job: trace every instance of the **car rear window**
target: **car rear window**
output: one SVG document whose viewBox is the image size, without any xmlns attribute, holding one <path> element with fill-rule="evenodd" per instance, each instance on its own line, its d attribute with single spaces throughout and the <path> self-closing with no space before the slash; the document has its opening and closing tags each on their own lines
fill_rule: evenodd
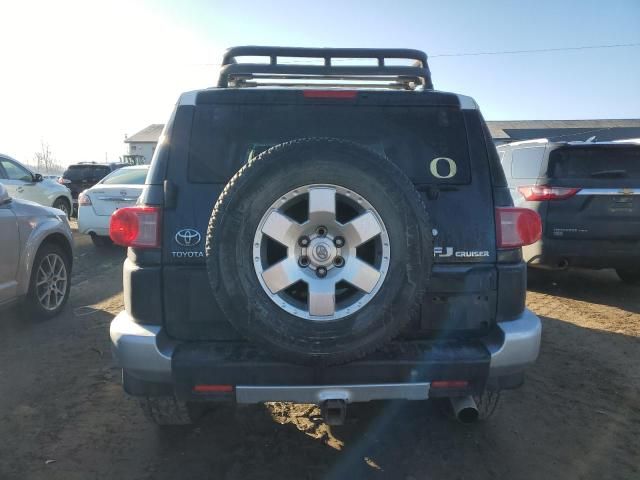
<svg viewBox="0 0 640 480">
<path fill-rule="evenodd" d="M 146 169 L 126 169 L 116 170 L 101 181 L 102 184 L 112 184 L 135 185 L 143 185 L 145 182 L 148 170 Z"/>
<path fill-rule="evenodd" d="M 513 178 L 526 179 L 532 179 L 537 178 L 540 174 L 541 167 L 545 151 L 545 147 L 531 147 L 527 148 L 515 149 L 512 152 L 511 174 Z"/>
<path fill-rule="evenodd" d="M 596 179 L 625 178 L 640 179 L 640 147 L 636 146 L 615 146 L 603 147 L 574 147 L 555 149 L 549 156 L 549 177 L 554 178 L 587 178 Z"/>
<path fill-rule="evenodd" d="M 80 165 L 76 166 L 71 166 L 63 173 L 63 178 L 73 181 L 77 181 L 89 179 L 99 180 L 111 172 L 111 168 L 104 166 L 89 166 Z"/>
<path fill-rule="evenodd" d="M 200 105 L 195 111 L 191 137 L 188 171 L 189 181 L 196 183 L 225 183 L 248 159 L 273 145 L 299 138 L 314 137 L 331 137 L 351 140 L 383 153 L 400 167 L 415 184 L 441 183 L 454 184 L 470 183 L 469 153 L 464 120 L 460 109 L 447 107 L 312 105 L 307 106 L 293 105 L 228 105 Z"/>
</svg>

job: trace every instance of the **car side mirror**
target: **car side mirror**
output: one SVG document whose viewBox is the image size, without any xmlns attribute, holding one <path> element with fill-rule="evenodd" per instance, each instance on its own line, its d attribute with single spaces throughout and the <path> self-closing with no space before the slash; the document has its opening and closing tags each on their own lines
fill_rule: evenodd
<svg viewBox="0 0 640 480">
<path fill-rule="evenodd" d="M 43 180 L 43 176 L 41 174 L 37 173 L 33 175 L 33 178 L 34 182 L 42 182 Z"/>
<path fill-rule="evenodd" d="M 11 198 L 6 188 L 3 184 L 0 183 L 0 206 L 4 205 L 10 202 Z"/>
</svg>

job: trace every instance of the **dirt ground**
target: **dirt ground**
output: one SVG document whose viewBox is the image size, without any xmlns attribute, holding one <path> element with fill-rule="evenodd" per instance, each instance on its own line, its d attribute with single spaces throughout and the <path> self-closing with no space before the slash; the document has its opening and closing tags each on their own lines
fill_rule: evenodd
<svg viewBox="0 0 640 480">
<path fill-rule="evenodd" d="M 528 306 L 544 319 L 542 354 L 522 389 L 504 393 L 497 414 L 486 422 L 467 427 L 445 419 L 430 402 L 393 402 L 350 406 L 347 425 L 329 428 L 318 417 L 319 409 L 308 405 L 272 404 L 264 406 L 219 409 L 210 413 L 200 426 L 163 432 L 145 421 L 134 400 L 124 396 L 109 352 L 108 325 L 112 317 L 122 308 L 121 273 L 124 250 L 113 248 L 97 251 L 86 238 L 78 236 L 71 300 L 61 316 L 44 322 L 22 318 L 16 311 L 0 311 L 0 479 L 289 479 L 390 478 L 402 480 L 484 478 L 535 479 L 640 479 L 640 287 L 625 286 L 610 271 L 549 273 L 531 275 Z"/>
</svg>

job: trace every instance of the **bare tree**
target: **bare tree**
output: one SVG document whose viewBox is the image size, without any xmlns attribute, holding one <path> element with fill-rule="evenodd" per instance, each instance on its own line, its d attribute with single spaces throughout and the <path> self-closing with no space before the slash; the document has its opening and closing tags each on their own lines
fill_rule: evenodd
<svg viewBox="0 0 640 480">
<path fill-rule="evenodd" d="M 36 170 L 43 173 L 48 174 L 54 173 L 55 174 L 62 172 L 62 167 L 57 163 L 48 143 L 41 139 L 41 146 L 40 151 L 36 152 L 33 159 L 35 163 Z"/>
</svg>

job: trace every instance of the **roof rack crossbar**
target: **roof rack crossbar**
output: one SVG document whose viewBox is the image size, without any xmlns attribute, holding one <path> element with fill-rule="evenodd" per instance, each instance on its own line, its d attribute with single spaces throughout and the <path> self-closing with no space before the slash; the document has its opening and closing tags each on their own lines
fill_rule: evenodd
<svg viewBox="0 0 640 480">
<path fill-rule="evenodd" d="M 275 78 L 279 79 L 286 75 L 299 76 L 312 76 L 321 79 L 334 80 L 338 79 L 349 80 L 351 76 L 357 79 L 365 79 L 375 81 L 385 76 L 384 80 L 393 77 L 405 85 L 408 78 L 427 89 L 434 89 L 427 61 L 427 55 L 422 51 L 407 49 L 363 49 L 341 48 L 301 48 L 245 46 L 231 48 L 224 54 L 217 87 L 225 88 L 232 86 L 247 86 L 236 82 L 236 78 Z M 323 65 L 300 65 L 278 63 L 278 57 L 323 59 Z M 332 64 L 334 59 L 373 59 L 377 61 L 377 66 L 361 66 L 357 65 L 345 66 Z M 237 57 L 257 57 L 269 57 L 269 63 L 237 63 Z M 415 61 L 413 66 L 387 65 L 385 59 L 402 59 Z"/>
</svg>

